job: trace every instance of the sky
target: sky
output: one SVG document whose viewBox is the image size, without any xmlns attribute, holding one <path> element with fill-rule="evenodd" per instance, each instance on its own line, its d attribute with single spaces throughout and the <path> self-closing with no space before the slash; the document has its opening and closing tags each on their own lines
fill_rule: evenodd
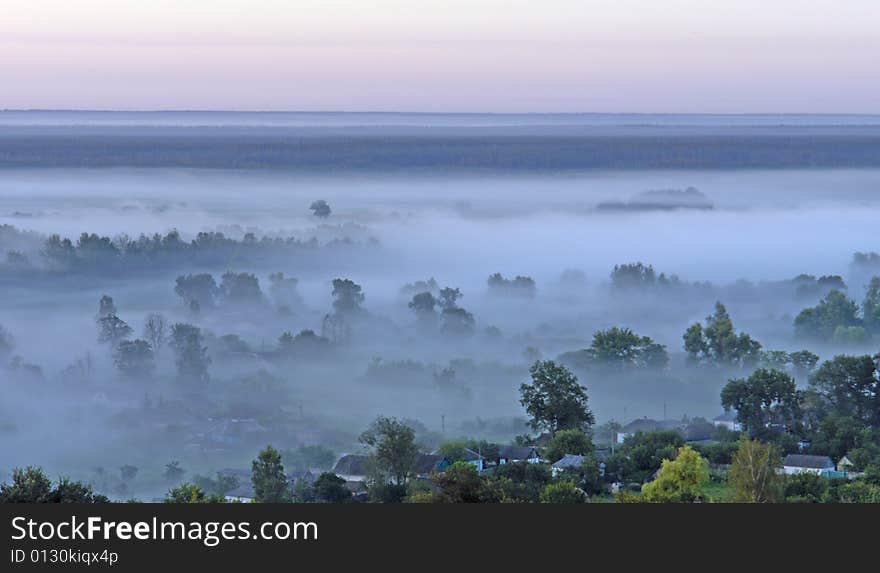
<svg viewBox="0 0 880 573">
<path fill-rule="evenodd" d="M 493 112 L 828 113 L 880 113 L 880 2 L 871 0 L 364 0 L 0 0 L 0 109 L 241 110 Z"/>
</svg>

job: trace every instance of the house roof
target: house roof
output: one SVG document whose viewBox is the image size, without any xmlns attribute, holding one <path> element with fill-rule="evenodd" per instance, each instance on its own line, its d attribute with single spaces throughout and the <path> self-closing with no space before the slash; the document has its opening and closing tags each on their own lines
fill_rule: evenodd
<svg viewBox="0 0 880 573">
<path fill-rule="evenodd" d="M 784 466 L 817 469 L 833 468 L 834 465 L 830 457 L 826 456 L 797 454 L 790 454 L 785 457 L 783 464 Z"/>
<path fill-rule="evenodd" d="M 333 469 L 333 472 L 339 475 L 367 475 L 366 466 L 369 456 L 361 454 L 346 454 L 339 459 Z"/>
<path fill-rule="evenodd" d="M 601 462 L 607 460 L 611 455 L 611 448 L 604 448 L 602 449 L 598 449 L 594 450 L 593 455 L 596 459 L 596 460 Z"/>
<path fill-rule="evenodd" d="M 580 467 L 584 460 L 584 456 L 580 455 L 569 454 L 565 454 L 563 458 L 552 464 L 552 467 L 560 469 L 575 467 Z"/>
<path fill-rule="evenodd" d="M 441 471 L 441 466 L 446 459 L 445 457 L 435 454 L 427 454 L 419 453 L 412 470 L 414 474 L 425 475 Z"/>
<path fill-rule="evenodd" d="M 474 461 L 478 461 L 484 458 L 483 456 L 476 452 L 468 448 L 464 448 L 464 454 L 463 461 L 467 461 L 470 462 Z M 440 456 L 441 454 L 439 449 L 438 449 L 431 452 L 430 455 Z"/>
<path fill-rule="evenodd" d="M 639 432 L 653 432 L 663 430 L 670 430 L 679 428 L 682 424 L 675 420 L 665 420 L 659 421 L 647 418 L 641 418 L 632 421 L 622 428 L 620 432 L 632 434 Z"/>
<path fill-rule="evenodd" d="M 500 458 L 515 460 L 522 460 L 533 459 L 539 457 L 536 448 L 532 446 L 500 446 L 498 450 Z"/>
</svg>

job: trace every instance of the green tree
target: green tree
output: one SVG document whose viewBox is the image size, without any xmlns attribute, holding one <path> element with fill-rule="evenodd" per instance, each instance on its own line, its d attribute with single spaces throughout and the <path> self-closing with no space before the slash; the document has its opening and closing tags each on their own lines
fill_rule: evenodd
<svg viewBox="0 0 880 573">
<path fill-rule="evenodd" d="M 560 430 L 555 434 L 547 445 L 544 456 L 551 463 L 555 462 L 562 458 L 567 454 L 580 455 L 586 455 L 593 452 L 593 444 L 589 435 L 579 429 Z"/>
<path fill-rule="evenodd" d="M 859 306 L 839 290 L 831 290 L 817 306 L 804 309 L 797 316 L 794 321 L 795 333 L 799 337 L 830 341 L 838 327 L 861 327 L 862 323 L 858 316 Z"/>
<path fill-rule="evenodd" d="M 723 304 L 716 302 L 715 310 L 713 314 L 707 317 L 705 326 L 696 323 L 688 328 L 683 336 L 686 351 L 690 362 L 696 364 L 706 364 L 719 366 L 747 367 L 757 363 L 761 358 L 761 345 L 744 332 L 736 333 L 731 319 Z"/>
<path fill-rule="evenodd" d="M 674 460 L 664 459 L 656 479 L 642 486 L 642 500 L 651 503 L 691 503 L 700 499 L 702 486 L 709 481 L 708 462 L 689 446 L 682 446 L 678 451 Z"/>
<path fill-rule="evenodd" d="M 165 503 L 191 504 L 212 503 L 225 503 L 225 498 L 221 495 L 214 495 L 208 494 L 198 486 L 193 484 L 185 483 L 168 491 L 164 500 Z"/>
<path fill-rule="evenodd" d="M 290 493 L 287 478 L 285 473 L 281 455 L 273 446 L 269 445 L 259 453 L 257 458 L 252 463 L 252 479 L 255 495 L 255 501 L 262 503 L 284 503 L 290 501 Z"/>
<path fill-rule="evenodd" d="M 721 402 L 726 411 L 732 409 L 737 412 L 737 419 L 752 436 L 760 436 L 765 434 L 769 425 L 791 425 L 801 420 L 800 396 L 793 379 L 787 374 L 778 370 L 762 369 L 755 370 L 747 379 L 731 379 L 721 392 Z"/>
<path fill-rule="evenodd" d="M 831 410 L 839 415 L 852 416 L 873 427 L 880 427 L 880 376 L 873 358 L 868 355 L 854 356 L 840 355 L 823 363 L 810 379 L 810 388 L 822 398 Z"/>
<path fill-rule="evenodd" d="M 375 468 L 395 484 L 400 486 L 405 485 L 418 456 L 418 449 L 415 443 L 415 434 L 412 428 L 394 418 L 380 416 L 374 422 L 360 437 L 360 442 L 371 448 Z"/>
<path fill-rule="evenodd" d="M 576 376 L 563 366 L 551 361 L 537 361 L 530 369 L 532 383 L 520 385 L 520 402 L 531 417 L 530 426 L 537 431 L 545 430 L 553 434 L 561 430 L 570 429 L 588 430 L 596 421 L 588 406 L 586 388 L 580 385 Z"/>
<path fill-rule="evenodd" d="M 320 501 L 326 503 L 342 503 L 351 500 L 351 493 L 345 486 L 345 480 L 331 472 L 324 472 L 318 477 L 313 485 L 314 496 Z"/>
<path fill-rule="evenodd" d="M 732 462 L 727 482 L 733 487 L 735 494 L 734 500 L 738 502 L 757 503 L 770 503 L 778 501 L 782 494 L 782 477 L 778 471 L 782 466 L 782 460 L 774 444 L 764 444 L 757 440 L 751 440 L 742 436 L 739 442 L 739 446 L 732 458 Z"/>
<path fill-rule="evenodd" d="M 864 300 L 862 304 L 862 309 L 864 326 L 869 333 L 873 335 L 880 334 L 880 276 L 875 276 L 870 280 Z"/>
<path fill-rule="evenodd" d="M 566 504 L 585 503 L 589 501 L 588 495 L 571 480 L 560 480 L 547 485 L 541 493 L 540 498 L 540 503 Z"/>
<path fill-rule="evenodd" d="M 666 367 L 669 361 L 665 346 L 655 343 L 650 337 L 638 335 L 628 328 L 613 327 L 606 330 L 600 330 L 594 333 L 591 345 L 587 351 L 590 361 L 596 364 L 620 369 L 628 367 L 650 369 L 658 369 Z"/>
<path fill-rule="evenodd" d="M 90 485 L 64 477 L 60 478 L 55 486 L 40 467 L 29 466 L 25 469 L 17 468 L 13 469 L 12 476 L 12 482 L 0 484 L 0 503 L 105 503 L 110 502 L 106 496 L 95 493 Z"/>
<path fill-rule="evenodd" d="M 433 476 L 432 481 L 439 490 L 434 496 L 421 501 L 430 501 L 444 503 L 489 503 L 498 501 L 497 496 L 479 474 L 474 466 L 465 462 L 456 462 L 444 472 Z"/>
</svg>

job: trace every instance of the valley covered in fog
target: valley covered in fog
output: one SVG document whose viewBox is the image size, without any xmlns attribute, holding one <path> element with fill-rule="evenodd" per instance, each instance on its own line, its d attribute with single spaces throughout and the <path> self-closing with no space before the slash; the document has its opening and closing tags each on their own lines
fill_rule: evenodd
<svg viewBox="0 0 880 573">
<path fill-rule="evenodd" d="M 880 282 L 880 241 L 876 222 L 880 213 L 879 118 L 524 116 L 237 116 L 61 115 L 0 114 L 0 473 L 31 464 L 89 481 L 115 499 L 160 497 L 168 487 L 169 463 L 190 477 L 248 465 L 259 449 L 272 442 L 292 469 L 328 469 L 341 454 L 361 451 L 358 437 L 378 415 L 407 420 L 425 452 L 453 439 L 508 443 L 530 432 L 519 391 L 537 359 L 565 364 L 587 389 L 598 444 L 613 441 L 612 428 L 638 418 L 710 420 L 722 412 L 719 394 L 729 379 L 748 375 L 756 365 L 772 365 L 790 371 L 801 389 L 808 385 L 803 350 L 824 361 L 838 354 L 876 354 L 880 343 Z M 746 349 L 732 359 L 711 365 L 686 331 L 713 316 L 728 316 Z M 638 356 L 601 346 L 614 328 L 631 330 Z M 136 477 L 120 475 L 121 465 L 139 468 Z"/>
</svg>

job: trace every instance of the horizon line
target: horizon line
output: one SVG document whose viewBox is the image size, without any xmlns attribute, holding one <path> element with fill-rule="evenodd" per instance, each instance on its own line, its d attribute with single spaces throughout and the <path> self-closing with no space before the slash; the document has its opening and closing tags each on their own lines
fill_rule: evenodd
<svg viewBox="0 0 880 573">
<path fill-rule="evenodd" d="M 674 116 L 678 115 L 693 116 L 715 116 L 730 117 L 765 116 L 880 116 L 880 112 L 777 112 L 671 112 L 667 111 L 659 112 L 616 111 L 610 112 L 588 111 L 513 111 L 509 112 L 487 111 L 440 111 L 370 110 L 298 110 L 294 109 L 280 110 L 252 109 L 207 109 L 185 108 L 157 109 L 83 108 L 0 108 L 0 113 L 149 113 L 223 113 L 278 114 L 368 114 L 403 115 L 482 115 L 507 116 L 545 115 L 568 116 Z"/>
</svg>

